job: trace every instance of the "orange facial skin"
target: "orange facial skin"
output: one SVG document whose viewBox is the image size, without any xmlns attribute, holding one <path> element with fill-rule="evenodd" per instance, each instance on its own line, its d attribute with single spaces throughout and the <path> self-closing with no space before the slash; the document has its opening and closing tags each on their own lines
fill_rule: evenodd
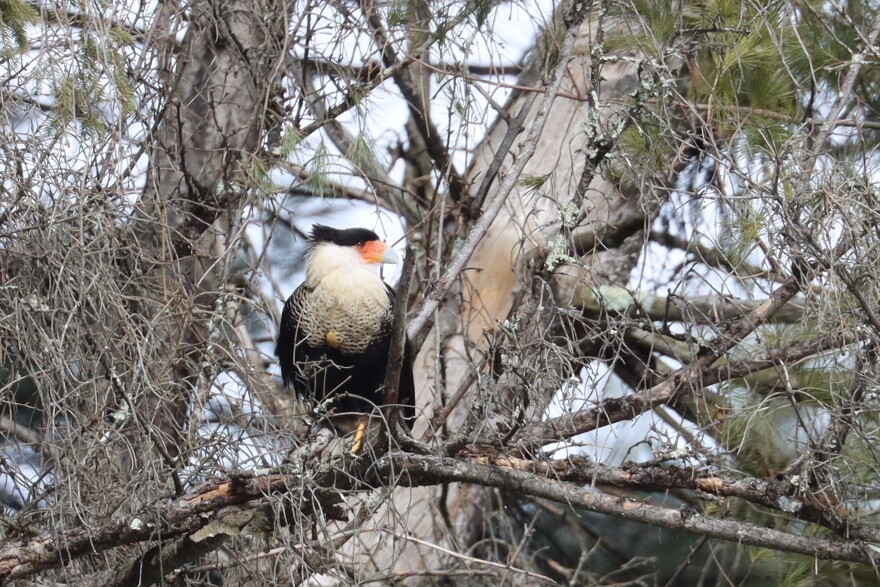
<svg viewBox="0 0 880 587">
<path fill-rule="evenodd" d="M 367 263 L 374 264 L 383 263 L 383 256 L 388 248 L 388 247 L 383 241 L 370 241 L 356 245 L 355 248 L 359 253 L 364 262 Z"/>
</svg>

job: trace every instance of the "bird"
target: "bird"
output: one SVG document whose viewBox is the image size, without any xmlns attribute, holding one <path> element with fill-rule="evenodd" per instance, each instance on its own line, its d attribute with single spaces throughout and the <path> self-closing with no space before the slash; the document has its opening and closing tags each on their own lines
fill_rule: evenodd
<svg viewBox="0 0 880 587">
<path fill-rule="evenodd" d="M 341 434 L 355 433 L 351 453 L 359 453 L 373 410 L 387 404 L 384 386 L 392 337 L 392 320 L 397 299 L 395 292 L 379 275 L 377 269 L 382 264 L 395 264 L 399 262 L 398 254 L 373 231 L 365 228 L 338 229 L 315 223 L 307 242 L 304 282 L 293 291 L 283 308 L 275 352 L 278 358 L 284 387 L 292 387 L 297 396 L 311 401 L 314 406 L 329 405 L 331 427 Z M 413 353 L 410 341 L 405 339 L 404 358 L 398 386 L 398 404 L 403 423 L 411 430 L 415 417 L 415 395 L 413 373 Z"/>
</svg>

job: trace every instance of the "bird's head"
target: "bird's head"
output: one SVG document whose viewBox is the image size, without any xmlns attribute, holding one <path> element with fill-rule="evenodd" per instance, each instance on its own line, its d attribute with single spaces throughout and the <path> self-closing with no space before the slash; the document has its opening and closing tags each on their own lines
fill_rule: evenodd
<svg viewBox="0 0 880 587">
<path fill-rule="evenodd" d="M 316 274 L 329 272 L 338 269 L 349 269 L 374 267 L 384 263 L 395 264 L 400 261 L 395 251 L 379 238 L 375 232 L 364 228 L 338 229 L 322 225 L 316 224 L 312 228 L 307 259 L 307 275 L 315 277 L 320 277 Z"/>
</svg>

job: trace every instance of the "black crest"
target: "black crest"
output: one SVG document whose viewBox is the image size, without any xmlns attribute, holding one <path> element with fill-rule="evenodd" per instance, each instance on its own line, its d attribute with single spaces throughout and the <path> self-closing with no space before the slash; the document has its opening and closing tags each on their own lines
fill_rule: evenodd
<svg viewBox="0 0 880 587">
<path fill-rule="evenodd" d="M 322 242 L 327 242 L 346 247 L 354 246 L 359 243 L 381 240 L 380 237 L 374 232 L 365 228 L 337 229 L 323 225 L 313 224 L 311 235 L 308 241 L 313 245 Z"/>
</svg>

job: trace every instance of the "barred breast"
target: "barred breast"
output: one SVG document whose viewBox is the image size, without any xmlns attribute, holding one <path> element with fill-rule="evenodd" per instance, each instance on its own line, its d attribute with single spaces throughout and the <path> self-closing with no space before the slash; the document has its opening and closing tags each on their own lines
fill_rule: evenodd
<svg viewBox="0 0 880 587">
<path fill-rule="evenodd" d="M 368 278 L 361 278 L 357 275 L 330 275 L 309 291 L 303 286 L 303 295 L 297 301 L 301 308 L 300 317 L 300 328 L 305 341 L 312 347 L 331 346 L 346 354 L 361 353 L 373 342 L 374 338 L 389 326 L 391 318 L 391 304 L 384 283 L 376 276 L 370 273 Z"/>
</svg>

